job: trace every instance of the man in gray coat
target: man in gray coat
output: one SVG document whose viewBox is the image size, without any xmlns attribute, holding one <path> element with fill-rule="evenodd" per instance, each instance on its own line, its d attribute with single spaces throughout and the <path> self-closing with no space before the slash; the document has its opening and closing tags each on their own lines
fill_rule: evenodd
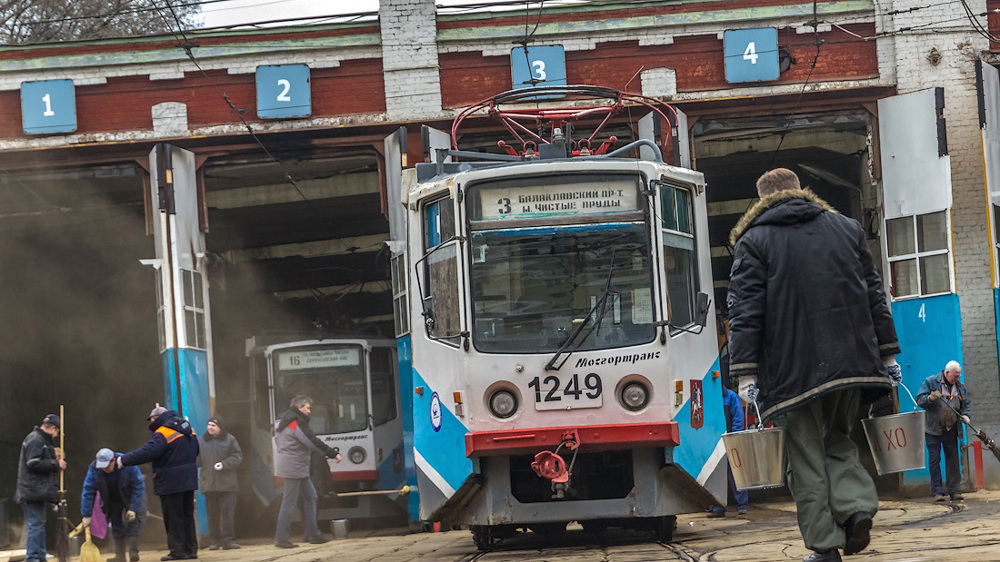
<svg viewBox="0 0 1000 562">
<path fill-rule="evenodd" d="M 223 424 L 220 416 L 216 415 L 208 419 L 206 434 L 199 436 L 200 454 L 198 461 L 201 468 L 199 488 L 204 495 L 209 529 L 210 550 L 227 549 L 237 549 L 241 546 L 235 542 L 234 524 L 237 489 L 237 477 L 236 468 L 242 463 L 242 451 L 235 437 L 222 428 Z"/>
<path fill-rule="evenodd" d="M 309 474 L 311 456 L 314 452 L 335 459 L 338 464 L 341 460 L 338 448 L 328 446 L 314 434 L 309 425 L 309 416 L 311 412 L 312 399 L 304 395 L 298 395 L 291 399 L 290 409 L 284 412 L 276 424 L 275 443 L 276 447 L 275 466 L 275 476 L 283 479 L 283 496 L 276 527 L 275 546 L 282 548 L 293 548 L 299 546 L 290 542 L 290 526 L 300 493 L 303 495 L 303 511 L 305 522 L 305 536 L 307 541 L 313 544 L 321 544 L 329 541 L 320 534 L 317 522 L 317 493 Z"/>
</svg>

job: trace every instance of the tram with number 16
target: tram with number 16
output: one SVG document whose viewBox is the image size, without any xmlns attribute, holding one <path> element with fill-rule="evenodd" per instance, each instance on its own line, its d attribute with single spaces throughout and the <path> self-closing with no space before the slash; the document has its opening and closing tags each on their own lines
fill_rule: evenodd
<svg viewBox="0 0 1000 562">
<path fill-rule="evenodd" d="M 726 500 L 726 476 L 721 435 L 725 432 L 715 315 L 708 295 L 712 292 L 705 186 L 702 173 L 663 163 L 659 148 L 670 144 L 673 109 L 658 100 L 602 88 L 572 86 L 531 88 L 498 95 L 460 113 L 452 127 L 451 150 L 438 150 L 434 160 L 403 172 L 403 202 L 407 215 L 408 285 L 413 302 L 409 316 L 413 388 L 414 449 L 422 519 L 469 525 L 480 549 L 523 528 L 544 532 L 557 531 L 573 520 L 594 531 L 615 525 L 651 531 L 658 540 L 671 540 L 678 513 L 697 512 Z M 505 155 L 458 150 L 461 123 L 479 110 L 500 121 L 520 146 L 498 142 Z M 648 111 L 663 133 L 659 139 L 638 139 L 616 149 L 614 136 L 599 142 L 602 127 L 622 111 Z M 598 100 L 598 105 L 580 105 L 582 97 Z"/>
</svg>

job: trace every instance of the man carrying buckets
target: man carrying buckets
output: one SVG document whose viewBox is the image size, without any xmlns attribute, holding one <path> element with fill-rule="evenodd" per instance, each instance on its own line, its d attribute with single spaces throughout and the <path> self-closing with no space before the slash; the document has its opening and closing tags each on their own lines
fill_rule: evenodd
<svg viewBox="0 0 1000 562">
<path fill-rule="evenodd" d="M 960 490 L 961 478 L 958 438 L 961 432 L 961 422 L 969 423 L 970 400 L 966 387 L 959 379 L 961 375 L 961 365 L 956 361 L 949 361 L 942 372 L 931 376 L 924 380 L 915 398 L 916 403 L 926 411 L 925 422 L 925 440 L 928 452 L 932 496 L 938 501 L 946 500 L 940 469 L 940 456 L 943 448 L 945 461 L 947 491 L 952 501 L 964 500 Z"/>
<path fill-rule="evenodd" d="M 758 399 L 762 417 L 785 429 L 786 481 L 796 505 L 799 528 L 806 547 L 813 551 L 804 562 L 841 561 L 840 549 L 849 555 L 867 548 L 878 499 L 872 478 L 859 463 L 857 449 L 850 436 L 860 402 L 884 396 L 902 377 L 894 356 L 900 351 L 882 283 L 875 269 L 864 229 L 854 220 L 839 214 L 809 189 L 801 189 L 796 174 L 780 167 L 763 174 L 756 183 L 759 200 L 737 223 L 729 238 L 735 249 L 727 302 L 730 313 L 730 372 L 740 382 L 740 395 L 750 400 Z"/>
</svg>

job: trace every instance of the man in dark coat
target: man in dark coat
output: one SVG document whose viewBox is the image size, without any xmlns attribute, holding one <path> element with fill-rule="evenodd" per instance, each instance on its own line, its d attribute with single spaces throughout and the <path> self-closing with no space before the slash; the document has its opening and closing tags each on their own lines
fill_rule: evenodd
<svg viewBox="0 0 1000 562">
<path fill-rule="evenodd" d="M 241 546 L 235 542 L 235 530 L 234 524 L 238 484 L 236 469 L 242 462 L 242 451 L 235 437 L 222 428 L 222 420 L 220 416 L 213 416 L 208 420 L 206 433 L 199 437 L 200 454 L 198 463 L 201 468 L 200 475 L 200 489 L 204 496 L 209 529 L 210 550 L 227 549 L 237 549 Z"/>
<path fill-rule="evenodd" d="M 25 562 L 44 562 L 47 556 L 45 527 L 47 504 L 59 502 L 59 471 L 67 469 L 66 460 L 57 457 L 53 441 L 60 433 L 60 420 L 58 415 L 48 414 L 39 426 L 35 426 L 32 432 L 27 435 L 22 444 L 20 454 L 17 479 L 17 502 L 22 504 L 27 535 Z"/>
<path fill-rule="evenodd" d="M 132 466 L 121 468 L 117 466 L 116 458 L 123 455 L 103 447 L 97 453 L 94 461 L 90 463 L 83 487 L 81 498 L 81 513 L 85 527 L 90 525 L 97 492 L 100 492 L 100 505 L 96 507 L 102 511 L 111 526 L 116 552 L 113 562 L 125 562 L 126 545 L 129 551 L 130 562 L 137 562 L 139 558 L 138 540 L 145 517 L 145 485 L 143 477 L 138 467 Z"/>
<path fill-rule="evenodd" d="M 311 455 L 315 453 L 341 461 L 338 448 L 328 446 L 316 436 L 309 426 L 312 399 L 304 395 L 292 397 L 289 408 L 276 423 L 275 444 L 276 449 L 275 464 L 275 476 L 283 479 L 283 496 L 276 526 L 275 545 L 280 548 L 293 548 L 298 545 L 290 542 L 290 526 L 300 494 L 304 497 L 302 510 L 305 521 L 305 539 L 312 544 L 321 544 L 328 541 L 319 531 L 317 521 L 317 493 L 310 477 Z"/>
<path fill-rule="evenodd" d="M 151 461 L 153 474 L 154 492 L 160 498 L 169 552 L 161 561 L 196 559 L 198 546 L 194 507 L 194 492 L 198 487 L 197 461 L 199 446 L 195 433 L 188 422 L 175 411 L 159 406 L 150 411 L 149 428 L 153 434 L 148 442 L 140 448 L 125 454 L 117 459 L 119 467 L 140 465 Z"/>
<path fill-rule="evenodd" d="M 859 463 L 857 449 L 850 437 L 860 402 L 883 396 L 901 377 L 894 355 L 900 351 L 881 280 L 874 266 L 864 231 L 856 221 L 841 215 L 809 190 L 801 189 L 796 174 L 781 167 L 764 174 L 756 184 L 761 200 L 740 219 L 729 238 L 735 249 L 727 302 L 730 312 L 730 372 L 740 382 L 741 396 L 759 400 L 762 417 L 785 429 L 786 479 L 797 508 L 797 517 L 805 545 L 814 552 L 805 561 L 841 561 L 839 549 L 850 555 L 867 547 L 878 498 L 872 478 Z"/>
</svg>

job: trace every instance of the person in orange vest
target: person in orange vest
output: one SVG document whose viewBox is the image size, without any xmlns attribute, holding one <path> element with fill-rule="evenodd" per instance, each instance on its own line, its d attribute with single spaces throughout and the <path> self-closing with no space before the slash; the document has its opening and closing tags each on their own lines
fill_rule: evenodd
<svg viewBox="0 0 1000 562">
<path fill-rule="evenodd" d="M 160 499 L 169 552 L 161 561 L 197 559 L 198 542 L 195 519 L 194 493 L 198 486 L 197 458 L 199 453 L 199 445 L 195 433 L 188 422 L 178 412 L 158 406 L 149 413 L 149 428 L 153 433 L 148 442 L 138 449 L 117 457 L 118 467 L 133 466 L 151 462 L 153 476 L 154 492 Z"/>
</svg>

